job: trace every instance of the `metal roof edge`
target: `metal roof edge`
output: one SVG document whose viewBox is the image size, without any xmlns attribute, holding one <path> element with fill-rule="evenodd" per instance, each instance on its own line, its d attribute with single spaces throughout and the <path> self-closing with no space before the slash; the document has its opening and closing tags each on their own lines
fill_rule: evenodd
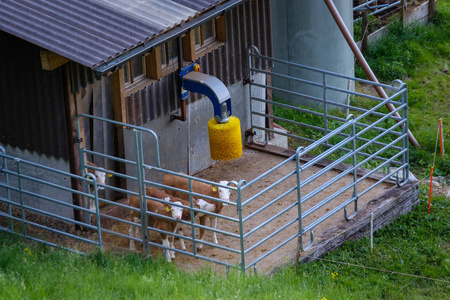
<svg viewBox="0 0 450 300">
<path fill-rule="evenodd" d="M 187 23 L 182 23 L 178 25 L 178 27 L 171 30 L 164 34 L 160 35 L 153 39 L 108 62 L 93 68 L 94 73 L 97 78 L 109 72 L 114 71 L 121 65 L 133 59 L 138 56 L 151 51 L 151 49 L 160 45 L 171 39 L 186 33 L 190 30 L 214 18 L 235 7 L 248 1 L 249 0 L 230 0 L 230 1 L 216 7 Z"/>
</svg>

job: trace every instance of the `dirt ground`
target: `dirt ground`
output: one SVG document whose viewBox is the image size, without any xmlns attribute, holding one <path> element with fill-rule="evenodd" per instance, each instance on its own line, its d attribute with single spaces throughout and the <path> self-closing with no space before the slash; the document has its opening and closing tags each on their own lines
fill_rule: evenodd
<svg viewBox="0 0 450 300">
<path fill-rule="evenodd" d="M 258 272 L 270 272 L 280 265 L 288 263 L 293 259 L 298 243 L 297 234 L 299 226 L 298 217 L 297 193 L 293 188 L 296 184 L 296 177 L 292 175 L 295 170 L 295 162 L 291 161 L 280 167 L 286 157 L 249 149 L 245 149 L 241 158 L 226 162 L 218 162 L 195 176 L 217 182 L 221 180 L 243 180 L 247 182 L 241 196 L 244 240 L 241 246 L 239 235 L 239 212 L 235 202 L 237 198 L 236 193 L 232 193 L 231 204 L 225 207 L 223 214 L 229 219 L 218 219 L 218 229 L 224 233 L 218 233 L 219 249 L 205 243 L 202 251 L 197 253 L 204 259 L 197 258 L 181 253 L 176 253 L 175 264 L 181 268 L 189 270 L 198 270 L 202 268 L 212 268 L 219 273 L 226 272 L 225 264 L 238 266 L 242 259 L 238 252 L 243 245 L 246 252 L 244 259 L 246 267 L 256 262 Z M 353 189 L 343 191 L 342 195 L 317 208 L 314 212 L 308 210 L 340 190 L 353 180 L 353 175 L 347 175 L 330 186 L 324 186 L 330 179 L 342 173 L 338 171 L 332 170 L 325 173 L 317 180 L 300 189 L 303 199 L 309 198 L 301 206 L 302 212 L 310 213 L 303 221 L 303 229 L 309 225 L 352 196 Z M 116 205 L 110 205 L 103 208 L 101 213 L 102 243 L 104 249 L 122 252 L 127 252 L 129 248 L 128 232 L 129 228 L 129 209 Z M 86 252 L 97 247 L 89 244 L 98 240 L 98 233 L 85 234 L 74 230 L 72 225 L 53 223 L 51 227 L 62 227 L 66 233 L 84 237 L 90 243 L 83 243 L 71 240 L 59 234 L 48 234 L 36 233 L 53 243 Z M 314 228 L 314 241 L 319 242 L 327 229 L 340 223 L 345 224 L 344 211 L 341 209 Z M 393 185 L 385 183 L 377 186 L 358 199 L 358 209 L 362 209 L 371 200 L 385 193 Z M 300 181 L 305 183 L 311 175 L 323 171 L 322 167 L 310 167 L 302 171 Z M 375 183 L 373 179 L 366 179 L 357 186 L 359 194 Z M 152 243 L 160 245 L 162 240 L 157 232 L 150 232 Z M 151 246 L 151 252 L 154 257 L 162 254 L 160 247 Z M 192 236 L 191 227 L 184 224 L 183 229 L 185 235 Z M 186 240 L 187 252 L 193 253 L 193 243 Z M 212 244 L 212 232 L 206 232 L 205 241 Z M 302 244 L 308 245 L 310 235 L 308 231 Z M 348 216 L 355 210 L 352 202 L 348 207 Z M 286 180 L 269 188 L 267 188 L 285 176 Z M 309 194 L 322 186 L 323 190 L 314 195 Z M 175 248 L 180 249 L 179 241 L 175 240 Z M 126 199 L 121 199 L 117 204 L 126 204 Z M 8 222 L 2 222 L 0 217 L 0 226 L 6 226 Z M 43 222 L 47 225 L 51 223 L 47 217 Z M 268 203 L 272 204 L 268 209 L 263 208 Z M 268 170 L 280 166 L 269 174 Z M 143 247 L 137 243 L 137 251 Z M 256 177 L 260 177 L 258 181 L 252 182 Z M 305 169 L 305 161 L 300 165 Z M 213 261 L 220 261 L 219 265 Z M 34 231 L 29 229 L 30 234 Z M 266 241 L 261 240 L 268 237 Z"/>
<path fill-rule="evenodd" d="M 295 205 L 297 197 L 296 191 L 289 191 L 296 183 L 296 177 L 288 175 L 288 179 L 265 192 L 248 203 L 242 205 L 243 229 L 245 236 L 243 246 L 247 252 L 244 257 L 246 266 L 258 260 L 261 256 L 268 255 L 256 264 L 258 272 L 269 272 L 280 265 L 291 261 L 296 250 L 298 241 L 297 236 L 299 223 L 297 219 L 299 207 Z M 242 193 L 243 202 L 263 191 L 267 187 L 295 170 L 295 163 L 291 161 L 273 172 L 261 177 L 256 183 L 251 183 L 252 180 L 268 171 L 286 160 L 284 157 L 253 150 L 246 149 L 241 158 L 226 162 L 218 162 L 194 176 L 217 182 L 221 180 L 247 180 L 247 186 Z M 223 263 L 238 266 L 242 258 L 236 251 L 240 250 L 239 228 L 238 223 L 239 215 L 236 205 L 230 204 L 223 210 L 223 214 L 232 220 L 218 219 L 218 228 L 225 234 L 217 233 L 219 245 L 227 248 L 219 249 L 209 245 L 204 245 L 202 251 L 197 253 L 205 259 L 200 259 L 177 252 L 175 262 L 179 267 L 190 270 L 197 270 L 204 267 L 212 268 L 220 272 L 225 272 L 227 267 L 207 260 L 217 260 Z M 302 204 L 302 211 L 304 212 L 344 187 L 354 179 L 351 175 L 347 175 Z M 352 196 L 353 188 L 346 191 L 340 196 L 319 208 L 304 219 L 303 224 L 304 228 Z M 314 241 L 320 241 L 322 232 L 331 226 L 341 222 L 345 222 L 344 213 L 342 209 L 314 228 Z M 333 170 L 327 172 L 314 182 L 302 189 L 302 198 L 341 173 Z M 358 200 L 358 207 L 364 206 L 393 185 L 381 184 L 367 193 Z M 129 244 L 128 239 L 104 233 L 103 241 L 117 249 L 127 249 Z M 112 231 L 128 234 L 129 225 L 121 222 L 113 222 L 102 218 L 102 223 Z M 115 207 L 108 207 L 101 213 L 126 219 L 128 214 L 126 209 Z M 307 180 L 311 175 L 321 171 L 321 167 L 312 167 L 302 172 L 301 181 Z M 358 192 L 364 191 L 376 181 L 367 179 L 358 185 Z M 151 236 L 153 242 L 161 244 L 161 239 L 158 233 L 152 231 Z M 192 236 L 190 226 L 184 225 L 183 230 L 185 235 Z M 212 232 L 206 232 L 205 241 L 212 244 Z M 161 255 L 161 251 L 156 247 L 151 247 L 153 256 Z M 193 253 L 193 243 L 185 241 L 188 252 Z M 348 209 L 348 216 L 354 212 L 354 204 L 349 204 Z M 309 242 L 309 233 L 307 233 L 303 242 L 306 247 Z M 231 199 L 233 203 L 237 200 L 237 195 L 233 193 Z M 179 241 L 175 240 L 175 248 L 180 249 Z M 270 202 L 274 203 L 267 209 L 262 208 Z M 280 248 L 271 254 L 271 250 L 280 246 Z M 267 241 L 261 242 L 267 236 L 271 236 Z M 282 230 L 278 233 L 273 233 L 277 230 Z M 137 250 L 143 249 L 138 245 Z"/>
</svg>

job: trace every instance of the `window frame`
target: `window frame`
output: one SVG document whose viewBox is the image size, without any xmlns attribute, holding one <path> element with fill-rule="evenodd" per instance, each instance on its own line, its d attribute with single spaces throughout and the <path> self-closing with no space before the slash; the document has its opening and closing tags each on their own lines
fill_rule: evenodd
<svg viewBox="0 0 450 300">
<path fill-rule="evenodd" d="M 167 56 L 169 52 L 168 46 L 171 41 L 168 41 L 162 45 L 154 48 L 151 52 L 143 56 L 143 75 L 134 78 L 132 74 L 133 70 L 133 61 L 129 61 L 123 69 L 128 68 L 128 74 L 131 75 L 132 81 L 131 83 L 125 82 L 125 89 L 126 97 L 142 89 L 160 79 L 174 72 L 178 69 L 178 56 L 168 60 L 166 64 L 162 64 L 161 57 L 162 46 L 166 52 Z M 183 61 L 187 64 L 194 61 L 212 51 L 224 45 L 226 40 L 225 16 L 220 16 L 210 21 L 214 22 L 213 29 L 213 36 L 205 40 L 202 40 L 203 45 L 199 46 L 195 45 L 195 30 L 203 30 L 201 26 L 191 30 L 186 34 L 181 37 L 183 46 Z"/>
<path fill-rule="evenodd" d="M 215 23 L 213 24 L 214 29 L 213 36 L 205 40 L 201 39 L 203 44 L 199 47 L 195 44 L 195 30 L 199 29 L 201 31 L 204 29 L 200 26 L 192 30 L 186 35 L 183 38 L 183 59 L 191 62 L 208 53 L 224 45 L 226 41 L 225 16 L 220 16 L 210 21 Z"/>
</svg>

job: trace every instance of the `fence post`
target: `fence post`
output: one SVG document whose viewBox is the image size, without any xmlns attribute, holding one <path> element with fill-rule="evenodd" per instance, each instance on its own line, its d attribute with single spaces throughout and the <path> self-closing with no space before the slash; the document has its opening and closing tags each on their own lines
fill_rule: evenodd
<svg viewBox="0 0 450 300">
<path fill-rule="evenodd" d="M 20 205 L 21 214 L 22 226 L 22 233 L 25 238 L 26 236 L 26 225 L 25 223 L 26 219 L 24 207 L 24 203 L 23 190 L 22 181 L 21 166 L 20 164 L 21 160 L 17 158 L 15 160 L 17 171 L 17 176 L 19 193 Z"/>
<path fill-rule="evenodd" d="M 404 23 L 405 13 L 405 9 L 407 4 L 405 0 L 401 0 L 400 7 L 400 20 L 402 24 Z"/>
<path fill-rule="evenodd" d="M 428 22 L 431 22 L 436 13 L 436 0 L 429 0 L 428 3 Z"/>
<path fill-rule="evenodd" d="M 142 242 L 143 248 L 142 253 L 146 253 L 150 254 L 150 246 L 147 251 L 148 225 L 147 202 L 142 170 L 143 171 L 141 158 L 141 144 L 139 138 L 139 131 L 133 128 L 135 146 L 136 162 L 136 172 L 138 185 L 138 189 L 140 201 L 140 205 L 141 223 Z"/>
<path fill-rule="evenodd" d="M 366 52 L 368 48 L 368 37 L 369 33 L 368 26 L 368 8 L 363 10 L 362 20 L 361 27 L 362 38 L 361 43 L 361 50 L 364 52 Z M 363 3 L 366 3 L 367 1 L 368 0 L 363 0 Z"/>
<path fill-rule="evenodd" d="M 240 269 L 245 273 L 245 251 L 243 226 L 242 204 L 241 191 L 241 187 L 243 183 L 241 180 L 238 184 L 237 189 L 237 201 L 236 199 L 237 206 L 237 210 L 239 218 L 239 232 L 240 238 L 241 258 L 241 262 L 239 265 Z"/>
<path fill-rule="evenodd" d="M 303 233 L 302 216 L 301 199 L 301 189 L 300 185 L 301 183 L 300 174 L 301 170 L 300 165 L 300 154 L 303 150 L 304 148 L 303 147 L 299 147 L 296 151 L 296 170 L 297 190 L 297 194 L 298 216 L 299 227 L 298 232 L 298 237 L 295 261 L 296 267 L 298 267 L 299 262 L 301 253 L 303 250 L 303 241 L 302 237 Z"/>
<path fill-rule="evenodd" d="M 408 123 L 408 90 L 406 84 L 404 84 L 400 87 L 404 89 L 404 92 L 401 97 L 402 105 L 404 105 L 404 107 L 402 113 L 402 118 L 407 121 L 406 122 L 404 126 L 402 126 L 402 133 L 405 137 L 402 143 L 403 149 L 406 149 L 406 151 L 402 156 L 403 160 L 403 164 L 408 164 L 408 167 L 403 169 L 403 179 L 405 180 L 409 178 L 409 140 L 407 137 L 409 124 Z"/>
<path fill-rule="evenodd" d="M 6 187 L 5 185 L 6 191 L 6 199 L 9 201 L 11 201 L 11 195 L 9 186 L 9 178 L 8 173 L 5 173 L 5 181 Z M 0 173 L 2 173 L 4 169 L 7 170 L 7 162 L 6 157 L 3 157 L 0 167 Z M 11 217 L 12 215 L 12 207 L 10 203 L 8 203 L 8 212 Z M 13 231 L 14 231 L 13 226 L 14 225 L 13 220 L 14 219 L 10 218 L 10 230 Z M 0 145 L 0 155 L 2 154 L 6 154 L 6 152 L 4 148 Z"/>
<path fill-rule="evenodd" d="M 63 67 L 62 80 L 64 86 L 63 97 L 65 104 L 65 110 L 67 137 L 67 146 L 69 154 L 69 163 L 70 173 L 81 176 L 82 172 L 80 168 L 80 164 L 78 148 L 77 123 L 77 118 L 76 99 L 71 80 L 71 64 L 67 64 Z M 77 206 L 82 207 L 83 205 L 83 200 L 81 195 L 73 193 L 72 196 L 72 203 Z M 82 191 L 82 186 L 79 180 L 72 177 L 71 180 L 71 186 L 73 190 Z M 74 219 L 82 223 L 84 215 L 83 211 L 74 208 Z M 81 229 L 79 225 L 75 225 L 75 229 Z"/>
</svg>

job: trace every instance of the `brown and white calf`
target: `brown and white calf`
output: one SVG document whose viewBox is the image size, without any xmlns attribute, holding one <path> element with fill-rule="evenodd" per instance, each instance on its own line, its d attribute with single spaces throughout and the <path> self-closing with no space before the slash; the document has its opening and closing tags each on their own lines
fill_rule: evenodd
<svg viewBox="0 0 450 300">
<path fill-rule="evenodd" d="M 155 228 L 169 232 L 176 232 L 179 223 L 175 221 L 176 220 L 180 220 L 182 217 L 183 208 L 172 205 L 166 198 L 167 203 L 164 204 L 153 200 L 147 199 L 147 211 L 164 216 L 173 218 L 174 220 L 171 220 L 154 216 L 148 215 L 147 224 Z M 173 247 L 173 236 L 171 236 L 171 240 L 169 242 L 169 234 L 161 233 L 163 247 Z M 128 202 L 129 206 L 140 209 L 140 198 L 137 196 L 131 196 Z M 141 215 L 140 210 L 136 211 L 132 210 L 130 214 L 130 221 L 138 223 L 141 221 Z M 138 226 L 130 225 L 129 231 L 129 235 L 133 237 L 138 237 L 140 233 Z M 168 250 L 165 251 L 165 258 L 168 263 L 175 257 L 174 251 Z M 130 249 L 135 250 L 134 240 L 130 240 Z M 175 204 L 182 205 L 182 202 L 174 202 Z"/>
<path fill-rule="evenodd" d="M 230 201 L 230 189 L 229 189 L 193 180 L 191 182 L 193 192 L 226 201 Z M 162 182 L 165 185 L 189 191 L 189 182 L 187 178 L 182 177 L 170 174 L 164 174 Z M 207 219 L 210 219 L 210 227 L 217 228 L 217 217 L 206 214 L 198 217 L 201 225 L 205 226 Z M 204 198 L 204 200 L 211 204 L 215 204 L 215 210 L 210 212 L 221 214 L 223 209 L 227 204 L 225 203 Z M 186 193 L 169 189 L 165 189 L 167 193 L 182 199 L 188 200 L 190 196 Z M 204 228 L 200 228 L 200 234 L 199 239 L 203 240 L 206 231 Z M 213 231 L 213 240 L 215 244 L 218 244 L 217 236 L 215 231 Z M 229 182 L 227 181 L 220 181 L 219 185 L 227 186 Z M 201 250 L 203 245 L 199 243 L 196 249 Z"/>
<path fill-rule="evenodd" d="M 149 196 L 160 199 L 164 199 L 173 203 L 179 202 L 184 205 L 190 207 L 190 201 L 185 199 L 180 198 L 169 194 L 165 192 L 160 189 L 154 188 L 146 188 L 146 195 Z M 194 208 L 205 211 L 210 212 L 214 212 L 216 208 L 216 203 L 210 203 L 202 199 L 197 199 L 193 198 Z M 181 220 L 187 221 L 191 221 L 191 215 L 189 209 L 183 209 L 182 216 Z M 182 236 L 184 235 L 181 224 L 178 224 L 177 229 L 177 233 Z M 182 250 L 187 250 L 183 239 L 180 237 L 180 245 Z M 194 218 L 200 217 L 205 214 L 198 212 L 194 212 Z"/>
<path fill-rule="evenodd" d="M 100 167 L 89 161 L 86 161 L 85 173 L 87 174 L 90 173 L 94 174 L 97 184 L 97 190 L 103 190 L 104 188 L 105 187 L 99 185 L 105 185 L 106 183 L 106 176 L 110 177 L 113 175 L 109 173 L 104 168 Z M 89 205 L 88 203 L 89 208 L 92 212 L 96 210 L 95 206 L 95 202 L 89 199 Z M 91 195 L 94 191 L 94 185 L 89 185 Z"/>
</svg>

